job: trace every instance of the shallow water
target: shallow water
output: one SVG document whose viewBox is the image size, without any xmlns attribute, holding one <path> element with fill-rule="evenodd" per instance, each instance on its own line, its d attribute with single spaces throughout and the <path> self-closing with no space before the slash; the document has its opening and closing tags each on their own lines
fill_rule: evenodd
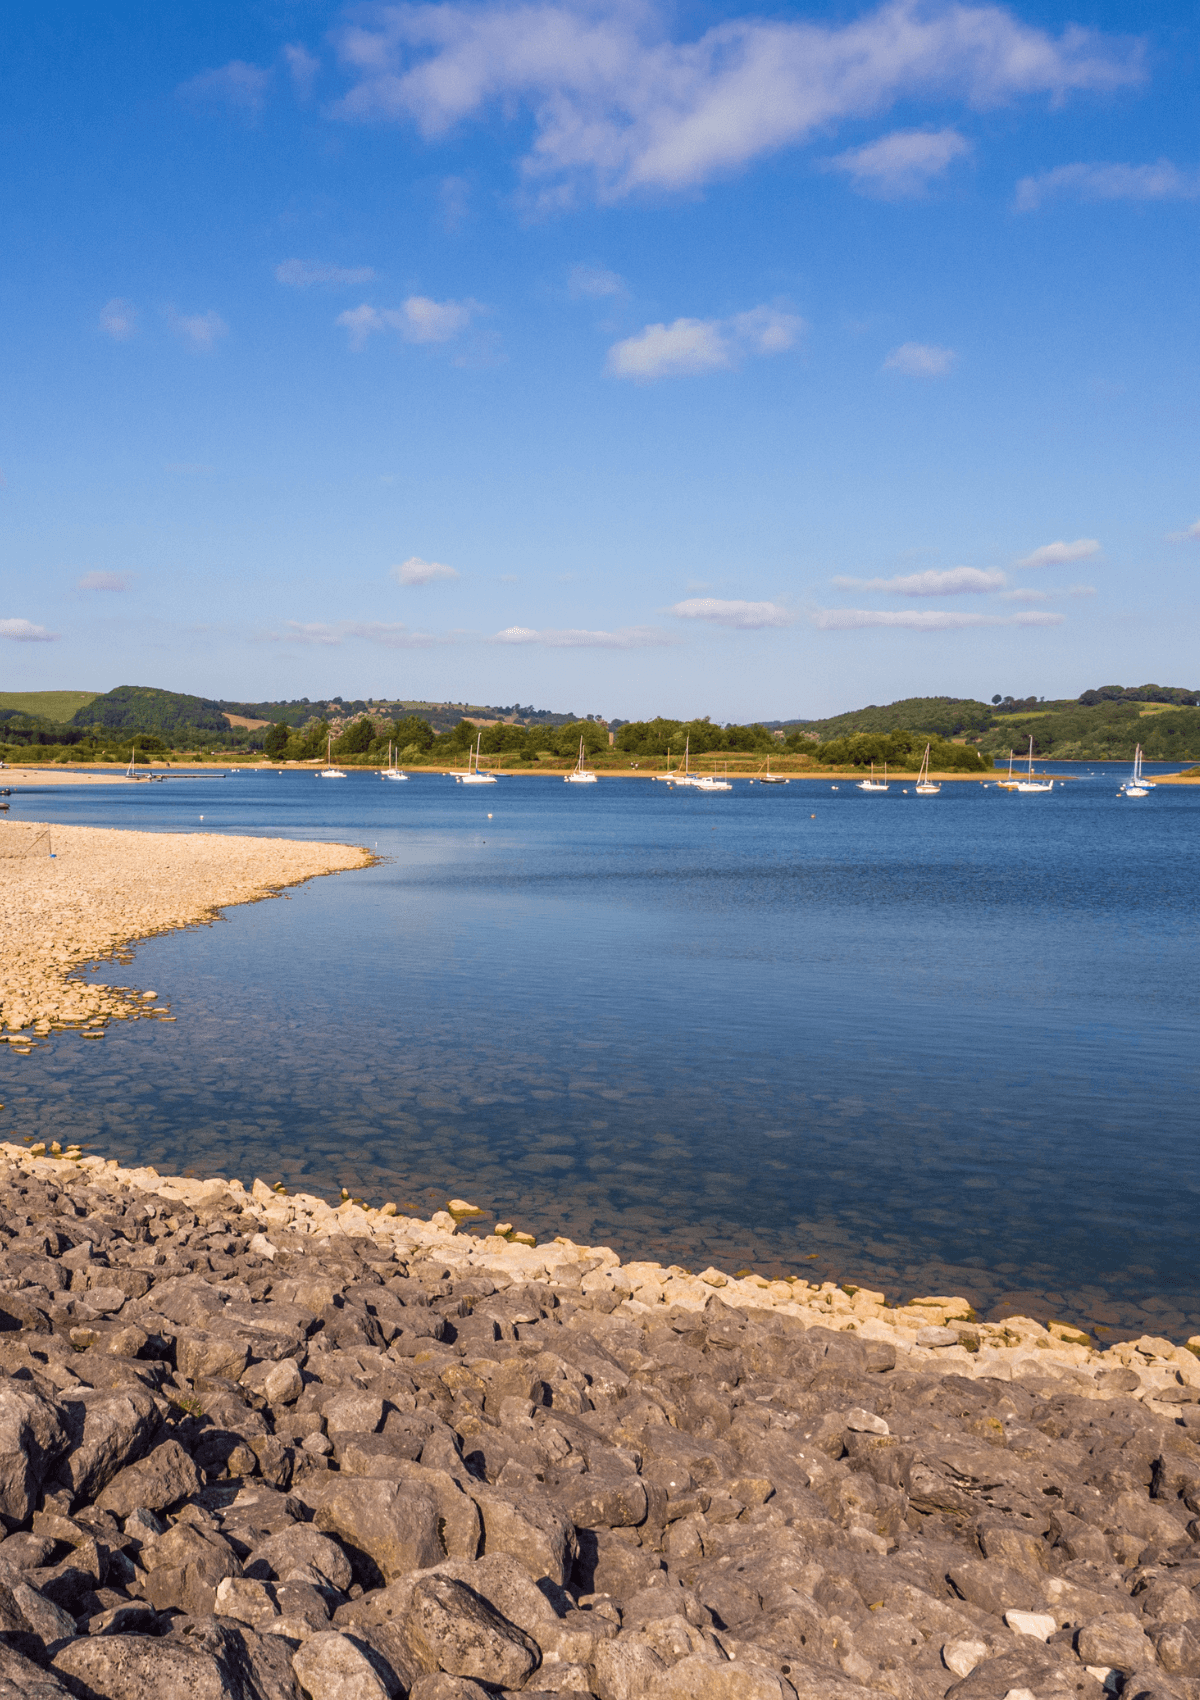
<svg viewBox="0 0 1200 1700">
<path fill-rule="evenodd" d="M 1196 1057 L 1199 790 L 1166 787 L 1137 802 L 1114 795 L 1128 768 L 1074 763 L 1079 780 L 1048 795 L 1021 797 L 963 782 L 918 800 L 909 776 L 878 797 L 826 779 L 705 796 L 633 780 L 580 789 L 529 776 L 470 791 L 432 774 L 391 786 L 364 772 L 331 786 L 306 773 L 250 773 L 134 787 L 17 794 L 9 818 L 167 829 L 246 832 L 364 842 L 387 860 L 368 871 L 318 880 L 282 900 L 230 910 L 216 926 L 146 942 L 132 968 L 104 965 L 102 978 L 157 989 L 178 1021 L 114 1026 L 100 1044 L 64 1034 L 27 1057 L 0 1056 L 0 1133 L 79 1140 L 122 1160 L 264 1178 L 335 1197 L 338 1187 L 429 1211 L 456 1194 L 524 1227 L 669 1261 L 855 1279 L 895 1294 L 965 1292 L 982 1309 L 1072 1317 L 1102 1330 L 1200 1333 L 1200 1064 Z"/>
</svg>

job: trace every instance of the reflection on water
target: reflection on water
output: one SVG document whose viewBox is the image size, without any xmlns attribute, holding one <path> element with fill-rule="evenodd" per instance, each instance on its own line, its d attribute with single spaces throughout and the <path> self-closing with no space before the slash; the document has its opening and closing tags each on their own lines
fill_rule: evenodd
<svg viewBox="0 0 1200 1700">
<path fill-rule="evenodd" d="M 177 828 L 321 835 L 377 845 L 383 866 L 311 884 L 280 901 L 230 911 L 215 927 L 145 943 L 130 968 L 100 972 L 169 996 L 178 1022 L 114 1028 L 101 1044 L 66 1035 L 27 1058 L 0 1058 L 9 1136 L 79 1138 L 123 1159 L 266 1178 L 334 1196 L 338 1188 L 428 1211 L 455 1194 L 531 1229 L 680 1263 L 851 1277 L 894 1293 L 961 1291 L 980 1305 L 1182 1337 L 1200 1330 L 1196 925 L 1198 794 L 1164 789 L 1135 807 L 1102 771 L 1059 795 L 1019 798 L 960 784 L 924 801 L 898 787 L 877 799 L 819 782 L 690 797 L 642 782 L 604 783 L 585 793 L 537 778 L 505 780 L 482 798 L 430 776 L 393 789 L 363 775 L 330 789 L 303 773 L 20 799 L 23 817 Z"/>
</svg>

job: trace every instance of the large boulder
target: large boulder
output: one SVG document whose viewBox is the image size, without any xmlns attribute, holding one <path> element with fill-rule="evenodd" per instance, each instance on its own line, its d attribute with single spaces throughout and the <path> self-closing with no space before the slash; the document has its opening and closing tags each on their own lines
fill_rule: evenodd
<svg viewBox="0 0 1200 1700">
<path fill-rule="evenodd" d="M 175 1439 L 167 1439 L 154 1448 L 147 1456 L 120 1470 L 104 1489 L 96 1501 L 98 1509 L 110 1511 L 122 1520 L 139 1507 L 158 1512 L 170 1507 L 199 1491 L 201 1485 L 200 1475 L 190 1456 Z"/>
<path fill-rule="evenodd" d="M 0 1517 L 9 1528 L 26 1520 L 33 1511 L 43 1481 L 69 1443 L 68 1427 L 64 1412 L 27 1382 L 18 1382 L 5 1377 L 0 1380 Z"/>
<path fill-rule="evenodd" d="M 15 1649 L 0 1642 L 0 1700 L 69 1700 L 71 1692 L 55 1675 L 41 1667 Z"/>
<path fill-rule="evenodd" d="M 138 1383 L 115 1391 L 73 1387 L 63 1401 L 70 1449 L 57 1470 L 58 1479 L 69 1489 L 77 1502 L 90 1502 L 128 1464 L 144 1453 L 159 1425 L 159 1413 L 152 1394 Z"/>
<path fill-rule="evenodd" d="M 255 1547 L 244 1568 L 248 1578 L 271 1581 L 285 1581 L 295 1570 L 313 1569 L 334 1589 L 344 1593 L 352 1583 L 352 1565 L 341 1546 L 309 1524 L 296 1524 L 273 1535 Z"/>
<path fill-rule="evenodd" d="M 349 1554 L 358 1581 L 367 1588 L 390 1582 L 412 1571 L 430 1568 L 446 1556 L 438 1532 L 438 1507 L 432 1492 L 412 1484 L 336 1477 L 316 1495 L 315 1520 L 318 1529 L 336 1535 Z"/>
<path fill-rule="evenodd" d="M 533 1640 L 494 1609 L 489 1602 L 462 1583 L 440 1574 L 422 1578 L 415 1586 L 403 1629 L 416 1665 L 428 1672 L 443 1671 L 451 1675 L 483 1680 L 507 1688 L 521 1688 L 540 1662 L 540 1651 Z"/>
<path fill-rule="evenodd" d="M 401 1684 L 387 1663 L 363 1639 L 331 1629 L 312 1636 L 297 1650 L 293 1660 L 293 1670 L 306 1695 L 312 1700 L 392 1700 L 402 1692 Z"/>
</svg>

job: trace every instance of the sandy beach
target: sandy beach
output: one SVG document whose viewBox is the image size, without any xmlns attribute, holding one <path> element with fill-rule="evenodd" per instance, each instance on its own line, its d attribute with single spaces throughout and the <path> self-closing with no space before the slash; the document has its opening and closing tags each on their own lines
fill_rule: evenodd
<svg viewBox="0 0 1200 1700">
<path fill-rule="evenodd" d="M 90 984 L 72 975 L 90 961 L 124 952 L 137 938 L 203 922 L 226 906 L 258 900 L 319 875 L 368 866 L 372 858 L 366 850 L 345 845 L 201 834 L 154 833 L 0 820 L 0 927 L 6 942 L 0 969 L 0 1034 L 24 1039 L 49 1034 L 55 1026 L 79 1026 L 98 1035 L 109 1019 L 169 1018 L 150 988 L 119 988 Z"/>
</svg>

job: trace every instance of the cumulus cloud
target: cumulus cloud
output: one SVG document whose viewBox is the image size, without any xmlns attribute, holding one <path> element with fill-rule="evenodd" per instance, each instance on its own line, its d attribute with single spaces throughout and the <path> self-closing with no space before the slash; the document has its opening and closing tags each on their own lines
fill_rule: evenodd
<svg viewBox="0 0 1200 1700">
<path fill-rule="evenodd" d="M 1063 615 L 1051 612 L 1023 612 L 1008 616 L 926 610 L 905 610 L 893 611 L 850 609 L 819 609 L 811 615 L 812 624 L 822 630 L 856 630 L 878 627 L 922 631 L 955 631 L 969 628 L 1015 626 L 1050 626 L 1062 623 Z"/>
<path fill-rule="evenodd" d="M 935 570 L 890 578 L 859 579 L 850 577 L 836 577 L 832 582 L 840 588 L 864 589 L 916 597 L 969 593 L 988 593 L 1001 589 L 1007 581 L 1004 572 L 960 567 L 943 571 Z"/>
<path fill-rule="evenodd" d="M 786 608 L 768 601 L 725 600 L 706 597 L 686 599 L 672 606 L 670 612 L 678 618 L 704 621 L 735 629 L 753 630 L 787 626 L 794 622 L 795 616 Z"/>
<path fill-rule="evenodd" d="M 1200 540 L 1200 519 L 1198 519 L 1189 526 L 1182 530 L 1168 533 L 1165 540 L 1172 542 L 1181 542 L 1195 540 Z"/>
<path fill-rule="evenodd" d="M 442 563 L 426 561 L 418 557 L 414 556 L 389 569 L 391 574 L 402 586 L 421 586 L 440 581 L 455 580 L 460 576 L 456 569 Z"/>
<path fill-rule="evenodd" d="M 372 267 L 347 268 L 323 262 L 290 259 L 277 266 L 275 273 L 277 281 L 290 287 L 303 288 L 326 284 L 341 285 L 357 285 L 373 281 L 377 275 Z"/>
<path fill-rule="evenodd" d="M 495 634 L 491 641 L 498 644 L 569 648 L 631 649 L 662 646 L 672 641 L 668 634 L 651 627 L 626 627 L 610 631 L 579 629 L 535 629 L 513 625 Z"/>
<path fill-rule="evenodd" d="M 1015 194 L 1015 206 L 1018 211 L 1035 211 L 1050 199 L 1064 197 L 1090 202 L 1125 200 L 1139 201 L 1188 200 L 1200 198 L 1200 170 L 1182 170 L 1166 158 L 1152 164 L 1134 165 L 1120 163 L 1071 163 L 1019 180 Z"/>
<path fill-rule="evenodd" d="M 693 375 L 737 366 L 747 354 L 766 355 L 793 351 L 806 327 L 802 318 L 774 307 L 760 306 L 725 320 L 680 318 L 669 324 L 649 324 L 640 332 L 613 345 L 608 351 L 607 370 L 614 376 L 644 381 L 670 376 Z"/>
<path fill-rule="evenodd" d="M 694 40 L 671 40 L 666 7 L 606 0 L 584 7 L 546 1 L 484 0 L 479 5 L 447 0 L 441 4 L 377 5 L 336 34 L 337 50 L 353 84 L 334 111 L 344 120 L 408 122 L 430 139 L 495 111 L 510 121 L 533 115 L 533 143 L 522 169 L 530 182 L 589 180 L 609 200 L 643 188 L 683 190 L 827 130 L 840 120 L 867 118 L 906 101 L 960 99 L 980 109 L 1039 94 L 1057 102 L 1076 90 L 1110 90 L 1142 80 L 1144 57 L 1138 44 L 1071 25 L 1058 35 L 1023 23 L 1003 6 L 929 0 L 891 0 L 844 22 L 752 17 L 723 19 Z"/>
<path fill-rule="evenodd" d="M 262 108 L 272 74 L 269 69 L 264 69 L 240 60 L 235 60 L 222 67 L 203 72 L 178 86 L 177 93 L 185 99 L 220 104 L 248 115 L 256 115 Z"/>
<path fill-rule="evenodd" d="M 102 331 L 114 340 L 122 341 L 131 339 L 136 333 L 138 325 L 138 310 L 133 303 L 123 298 L 113 298 L 104 305 L 99 316 L 99 324 Z"/>
<path fill-rule="evenodd" d="M 282 50 L 282 55 L 293 83 L 297 95 L 302 101 L 310 98 L 317 73 L 320 68 L 320 61 L 301 44 L 286 44 Z"/>
<path fill-rule="evenodd" d="M 84 574 L 77 581 L 77 589 L 84 591 L 94 591 L 118 593 L 128 591 L 133 584 L 133 574 L 126 572 L 93 571 Z"/>
<path fill-rule="evenodd" d="M 168 321 L 174 331 L 198 352 L 211 352 L 219 341 L 228 334 L 229 327 L 217 312 L 210 310 L 202 314 L 181 315 L 171 308 L 167 314 Z"/>
<path fill-rule="evenodd" d="M 624 297 L 627 293 L 627 285 L 619 274 L 601 267 L 579 264 L 572 268 L 569 279 L 569 291 L 572 297 L 598 299 L 613 297 Z"/>
<path fill-rule="evenodd" d="M 1094 556 L 1099 552 L 1101 545 L 1097 539 L 1080 538 L 1072 542 L 1057 541 L 1036 548 L 1028 555 L 1018 560 L 1015 565 L 1024 568 L 1037 568 L 1065 564 Z"/>
<path fill-rule="evenodd" d="M 381 309 L 365 304 L 340 314 L 335 322 L 348 330 L 351 349 L 361 350 L 373 334 L 393 329 L 407 342 L 421 344 L 443 343 L 451 340 L 468 326 L 473 316 L 485 310 L 472 300 L 438 302 L 423 296 L 411 296 L 397 309 Z"/>
<path fill-rule="evenodd" d="M 909 377 L 936 377 L 948 374 L 957 359 L 956 352 L 948 348 L 907 341 L 890 352 L 883 363 L 882 370 L 893 371 Z"/>
<path fill-rule="evenodd" d="M 972 143 L 953 127 L 935 131 L 914 129 L 894 132 L 868 144 L 848 150 L 827 162 L 830 169 L 847 173 L 853 189 L 862 194 L 888 200 L 911 199 L 921 195 L 933 179 L 946 171 L 952 162 L 972 152 Z"/>
<path fill-rule="evenodd" d="M 58 640 L 59 634 L 34 624 L 23 618 L 0 618 L 0 638 L 21 642 L 45 642 Z"/>
</svg>

